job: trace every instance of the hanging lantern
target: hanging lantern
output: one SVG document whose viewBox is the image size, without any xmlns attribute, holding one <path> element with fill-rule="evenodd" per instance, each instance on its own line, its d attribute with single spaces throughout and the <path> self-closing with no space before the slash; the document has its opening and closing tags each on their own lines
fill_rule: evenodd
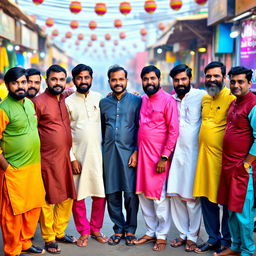
<svg viewBox="0 0 256 256">
<path fill-rule="evenodd" d="M 45 25 L 48 27 L 52 27 L 54 24 L 54 19 L 52 18 L 47 18 L 45 22 Z"/>
<path fill-rule="evenodd" d="M 92 34 L 91 36 L 91 40 L 94 41 L 98 40 L 97 39 L 97 35 L 96 34 Z"/>
<path fill-rule="evenodd" d="M 170 3 L 170 8 L 171 8 L 176 11 L 179 11 L 177 10 L 181 9 L 182 5 L 183 4 L 181 0 L 171 0 Z"/>
<path fill-rule="evenodd" d="M 141 39 L 144 43 L 145 42 L 147 41 L 147 37 L 146 36 L 142 36 Z"/>
<path fill-rule="evenodd" d="M 108 42 L 111 38 L 111 35 L 108 33 L 106 35 L 105 33 L 105 38 Z"/>
<path fill-rule="evenodd" d="M 78 21 L 74 20 L 73 19 L 70 23 L 70 27 L 73 29 L 77 29 L 79 26 L 79 25 Z"/>
<path fill-rule="evenodd" d="M 66 38 L 62 38 L 61 41 L 63 43 L 67 42 L 66 41 Z"/>
<path fill-rule="evenodd" d="M 80 45 L 80 41 L 77 40 L 75 43 L 75 45 L 78 45 L 76 46 Z"/>
<path fill-rule="evenodd" d="M 102 16 L 107 12 L 107 8 L 105 3 L 96 3 L 95 8 L 95 13 L 100 16 Z"/>
<path fill-rule="evenodd" d="M 147 0 L 146 2 L 145 0 L 144 8 L 146 12 L 151 13 L 155 12 L 156 8 L 157 8 L 157 4 L 156 4 L 155 0 Z"/>
<path fill-rule="evenodd" d="M 132 9 L 131 4 L 128 2 L 121 2 L 119 6 L 119 9 L 122 14 L 126 15 L 130 13 Z"/>
<path fill-rule="evenodd" d="M 92 46 L 92 42 L 90 40 L 87 45 L 89 46 L 87 47 L 91 47 Z"/>
<path fill-rule="evenodd" d="M 147 30 L 144 28 L 143 27 L 140 31 L 141 36 L 146 36 L 147 34 Z"/>
<path fill-rule="evenodd" d="M 71 38 L 72 36 L 72 32 L 68 31 L 67 33 L 66 31 L 65 37 L 67 38 Z"/>
<path fill-rule="evenodd" d="M 59 35 L 59 31 L 56 29 L 52 31 L 52 36 L 55 37 Z"/>
<path fill-rule="evenodd" d="M 118 40 L 114 40 L 113 43 L 116 47 L 119 43 Z"/>
<path fill-rule="evenodd" d="M 119 19 L 115 19 L 114 21 L 114 25 L 117 29 L 118 28 L 122 27 L 122 21 Z"/>
<path fill-rule="evenodd" d="M 43 3 L 45 1 L 43 0 L 33 0 L 33 2 L 34 4 L 39 5 Z"/>
<path fill-rule="evenodd" d="M 79 13 L 82 9 L 82 6 L 80 1 L 71 1 L 69 8 L 71 12 L 75 14 Z"/>
<path fill-rule="evenodd" d="M 198 5 L 202 5 L 206 4 L 207 0 L 195 0 L 195 1 Z"/>
<path fill-rule="evenodd" d="M 88 25 L 88 27 L 92 30 L 96 29 L 97 28 L 97 24 L 96 21 L 90 21 Z"/>
<path fill-rule="evenodd" d="M 119 35 L 120 40 L 121 39 L 125 39 L 126 37 L 126 36 L 125 32 L 120 32 Z"/>
<path fill-rule="evenodd" d="M 158 29 L 162 31 L 166 28 L 165 24 L 163 22 L 159 22 L 161 23 L 158 23 Z"/>
<path fill-rule="evenodd" d="M 77 37 L 78 40 L 83 40 L 84 38 L 84 34 L 83 33 L 79 33 Z"/>
<path fill-rule="evenodd" d="M 102 40 L 102 42 L 100 42 L 100 46 L 103 47 L 105 46 L 105 44 Z"/>
</svg>

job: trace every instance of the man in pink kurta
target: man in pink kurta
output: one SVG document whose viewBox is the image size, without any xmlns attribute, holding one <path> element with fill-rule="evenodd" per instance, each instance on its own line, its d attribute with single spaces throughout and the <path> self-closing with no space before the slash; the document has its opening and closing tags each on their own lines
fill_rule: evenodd
<svg viewBox="0 0 256 256">
<path fill-rule="evenodd" d="M 143 68 L 141 74 L 143 89 L 146 94 L 142 98 L 142 104 L 140 112 L 140 118 L 138 136 L 138 165 L 137 172 L 136 193 L 139 194 L 140 203 L 146 224 L 147 230 L 146 234 L 135 243 L 138 245 L 150 242 L 156 242 L 152 250 L 160 251 L 166 248 L 166 239 L 171 223 L 169 209 L 169 201 L 166 197 L 166 182 L 170 165 L 170 156 L 173 151 L 178 135 L 178 114 L 175 100 L 167 93 L 160 88 L 160 70 L 153 66 L 148 66 Z"/>
</svg>

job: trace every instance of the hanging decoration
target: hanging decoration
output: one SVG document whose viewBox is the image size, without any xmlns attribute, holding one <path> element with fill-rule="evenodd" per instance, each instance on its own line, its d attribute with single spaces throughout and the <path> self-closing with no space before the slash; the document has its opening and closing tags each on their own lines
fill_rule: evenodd
<svg viewBox="0 0 256 256">
<path fill-rule="evenodd" d="M 144 7 L 145 11 L 151 14 L 152 13 L 154 13 L 157 7 L 157 5 L 155 1 L 156 0 L 148 0 L 146 1 L 145 2 Z"/>
<path fill-rule="evenodd" d="M 52 18 L 47 18 L 45 22 L 45 25 L 48 27 L 52 27 L 54 24 L 54 19 Z"/>
<path fill-rule="evenodd" d="M 207 0 L 195 0 L 195 1 L 198 5 L 202 5 L 206 4 Z"/>
<path fill-rule="evenodd" d="M 92 20 L 92 21 L 89 22 L 88 27 L 92 30 L 96 29 L 97 27 L 97 22 Z"/>
<path fill-rule="evenodd" d="M 102 16 L 107 12 L 107 8 L 105 3 L 96 3 L 95 8 L 95 13 L 100 16 Z"/>
<path fill-rule="evenodd" d="M 131 4 L 128 2 L 121 2 L 119 6 L 119 10 L 122 14 L 126 15 L 130 13 L 132 9 Z"/>
<path fill-rule="evenodd" d="M 170 3 L 170 8 L 176 11 L 180 10 L 182 6 L 182 4 L 183 4 L 181 0 L 171 0 Z"/>
<path fill-rule="evenodd" d="M 116 47 L 119 43 L 119 41 L 118 40 L 114 40 L 113 43 Z"/>
<path fill-rule="evenodd" d="M 117 29 L 118 28 L 122 27 L 122 21 L 119 19 L 115 19 L 114 21 L 114 25 Z"/>
<path fill-rule="evenodd" d="M 43 3 L 45 1 L 43 0 L 33 0 L 33 2 L 34 4 L 39 5 Z"/>
<path fill-rule="evenodd" d="M 59 35 L 59 31 L 56 29 L 54 29 L 51 34 L 52 34 L 53 37 L 55 37 Z"/>
<path fill-rule="evenodd" d="M 100 42 L 100 46 L 103 47 L 105 46 L 105 44 L 102 40 L 102 42 Z"/>
<path fill-rule="evenodd" d="M 72 13 L 76 14 L 80 12 L 81 12 L 82 8 L 81 2 L 79 1 L 71 1 L 69 8 Z"/>
<path fill-rule="evenodd" d="M 105 40 L 109 41 L 110 39 L 111 41 L 111 37 L 110 33 L 106 33 L 108 34 L 105 34 Z"/>
<path fill-rule="evenodd" d="M 92 34 L 91 36 L 91 40 L 94 41 L 98 40 L 97 39 L 97 35 L 96 34 Z"/>
<path fill-rule="evenodd" d="M 92 42 L 90 40 L 87 45 L 89 46 L 87 47 L 91 47 L 92 46 Z"/>
<path fill-rule="evenodd" d="M 70 27 L 73 29 L 77 29 L 79 26 L 79 25 L 78 21 L 74 20 L 73 19 L 70 23 Z"/>
<path fill-rule="evenodd" d="M 147 41 L 147 37 L 146 36 L 142 36 L 141 39 L 144 43 L 145 42 Z"/>
<path fill-rule="evenodd" d="M 75 43 L 75 45 L 78 45 L 76 46 L 80 45 L 80 41 L 77 40 Z"/>
<path fill-rule="evenodd" d="M 120 32 L 119 35 L 120 40 L 121 39 L 125 39 L 126 37 L 126 36 L 125 32 Z"/>
<path fill-rule="evenodd" d="M 83 40 L 84 38 L 84 34 L 83 33 L 79 33 L 77 36 L 78 41 L 79 40 Z"/>
<path fill-rule="evenodd" d="M 166 26 L 165 23 L 161 22 L 159 22 L 158 25 L 158 29 L 162 31 L 165 30 Z"/>
<path fill-rule="evenodd" d="M 62 38 L 61 41 L 63 43 L 67 42 L 66 41 L 66 38 Z"/>
<path fill-rule="evenodd" d="M 143 27 L 140 31 L 141 36 L 146 36 L 147 34 L 147 30 L 144 28 Z"/>
<path fill-rule="evenodd" d="M 67 33 L 66 31 L 65 37 L 68 38 L 68 39 L 72 37 L 72 32 L 68 31 Z"/>
</svg>

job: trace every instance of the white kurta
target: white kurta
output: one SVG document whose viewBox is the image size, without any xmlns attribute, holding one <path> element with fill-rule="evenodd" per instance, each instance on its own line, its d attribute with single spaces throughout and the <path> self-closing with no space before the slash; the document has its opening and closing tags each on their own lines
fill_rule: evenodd
<svg viewBox="0 0 256 256">
<path fill-rule="evenodd" d="M 205 91 L 197 89 L 191 88 L 181 101 L 176 94 L 173 96 L 177 102 L 178 106 L 179 114 L 179 127 L 180 131 L 173 157 L 170 169 L 167 186 L 167 196 L 179 196 L 182 200 L 189 201 L 196 199 L 192 196 L 193 190 L 194 180 L 198 155 L 198 136 L 201 123 L 201 104 L 202 98 L 206 93 Z"/>
<path fill-rule="evenodd" d="M 66 104 L 70 117 L 72 136 L 72 144 L 71 161 L 78 160 L 82 166 L 81 174 L 77 175 L 73 175 L 75 185 L 77 192 L 77 200 L 81 200 L 90 196 L 105 197 L 103 178 L 102 156 L 101 145 L 102 139 L 100 113 L 99 102 L 102 96 L 96 92 L 90 91 L 86 97 L 84 95 L 77 92 L 66 98 Z"/>
</svg>

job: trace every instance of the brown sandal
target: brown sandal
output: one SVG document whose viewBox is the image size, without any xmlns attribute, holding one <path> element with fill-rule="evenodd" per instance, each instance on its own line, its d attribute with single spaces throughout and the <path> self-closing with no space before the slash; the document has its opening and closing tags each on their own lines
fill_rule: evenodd
<svg viewBox="0 0 256 256">
<path fill-rule="evenodd" d="M 140 245 L 149 243 L 154 242 L 156 242 L 156 238 L 155 237 L 147 236 L 149 235 L 145 235 L 143 236 L 137 240 L 135 241 L 134 242 L 135 245 Z"/>
<path fill-rule="evenodd" d="M 103 244 L 108 242 L 109 238 L 108 240 L 108 237 L 101 233 L 98 234 L 100 235 L 95 234 L 91 234 L 91 238 L 96 240 L 97 242 L 102 243 L 103 243 Z"/>
<path fill-rule="evenodd" d="M 154 251 L 162 251 L 166 249 L 167 240 L 165 239 L 157 239 L 155 244 L 153 248 Z"/>
<path fill-rule="evenodd" d="M 170 244 L 172 248 L 173 247 L 176 248 L 181 246 L 185 244 L 186 244 L 186 240 L 181 238 L 174 238 L 176 239 L 172 240 Z"/>
<path fill-rule="evenodd" d="M 197 247 L 197 244 L 194 242 L 190 240 L 187 240 L 185 248 L 186 253 L 187 252 L 194 252 Z"/>
<path fill-rule="evenodd" d="M 76 245 L 79 247 L 87 247 L 88 245 L 88 235 L 84 235 L 82 238 L 82 236 L 76 241 Z"/>
</svg>

